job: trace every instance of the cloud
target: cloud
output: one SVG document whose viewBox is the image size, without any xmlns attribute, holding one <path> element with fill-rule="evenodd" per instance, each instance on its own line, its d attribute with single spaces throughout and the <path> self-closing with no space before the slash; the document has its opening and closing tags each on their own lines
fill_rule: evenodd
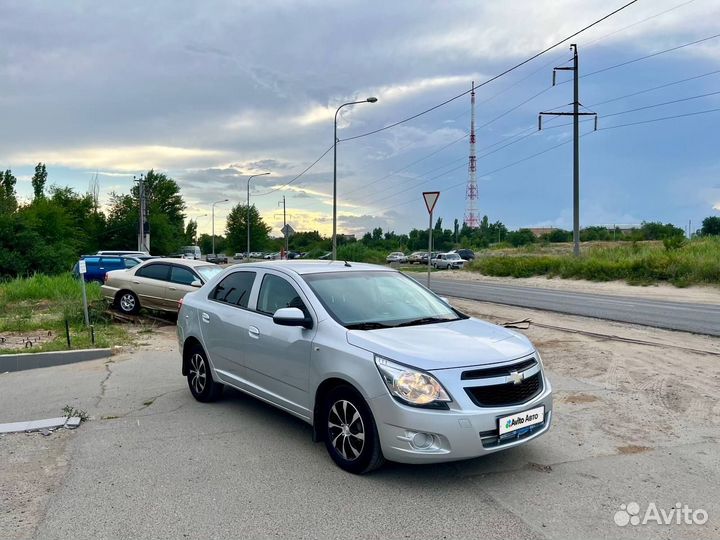
<svg viewBox="0 0 720 540">
<path fill-rule="evenodd" d="M 132 146 L 94 147 L 36 150 L 24 153 L 13 154 L 8 158 L 10 162 L 31 163 L 43 162 L 49 165 L 56 165 L 81 169 L 107 168 L 113 171 L 142 171 L 154 168 L 161 169 L 195 164 L 202 161 L 213 162 L 225 154 L 221 151 L 196 148 L 186 148 L 155 145 L 150 146 Z"/>
</svg>

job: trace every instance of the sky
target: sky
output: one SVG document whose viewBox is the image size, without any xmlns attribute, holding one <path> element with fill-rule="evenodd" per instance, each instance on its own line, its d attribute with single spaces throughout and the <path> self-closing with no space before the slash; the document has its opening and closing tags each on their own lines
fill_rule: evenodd
<svg viewBox="0 0 720 540">
<path fill-rule="evenodd" d="M 81 0 L 62 2 L 0 0 L 0 33 L 5 37 L 0 53 L 0 169 L 13 169 L 20 200 L 30 200 L 33 168 L 40 160 L 48 166 L 48 184 L 68 185 L 84 193 L 97 175 L 103 204 L 111 192 L 129 192 L 133 177 L 153 168 L 177 179 L 188 207 L 187 218 L 197 219 L 199 232 L 210 232 L 212 202 L 230 199 L 215 206 L 215 230 L 222 233 L 229 209 L 245 201 L 248 175 L 271 172 L 252 180 L 250 198 L 277 236 L 282 225 L 282 197 L 286 199 L 288 221 L 294 229 L 332 233 L 333 151 L 291 184 L 286 185 L 333 145 L 333 115 L 340 104 L 376 96 L 379 101 L 342 108 L 337 121 L 338 232 L 360 235 L 376 227 L 401 233 L 428 226 L 422 191 L 441 191 L 435 214 L 448 227 L 465 216 L 471 99 L 468 94 L 389 130 L 345 141 L 424 111 L 491 78 L 619 7 L 623 0 L 521 0 L 517 2 L 398 0 L 392 2 L 335 0 L 195 1 L 173 0 L 99 2 Z M 580 100 L 584 110 L 598 112 L 598 132 L 591 121 L 581 124 L 581 225 L 630 225 L 658 220 L 696 229 L 703 218 L 720 214 L 720 110 L 720 97 L 720 36 L 614 68 L 622 63 L 719 34 L 720 3 L 715 0 L 641 0 L 572 40 L 579 48 Z M 545 117 L 542 131 L 536 131 L 539 111 L 571 111 L 571 71 L 558 72 L 557 86 L 552 86 L 552 67 L 570 66 L 569 41 L 476 91 L 478 211 L 511 227 L 572 227 L 572 130 L 569 117 Z M 624 125 L 697 112 L 703 113 L 630 126 Z"/>
</svg>

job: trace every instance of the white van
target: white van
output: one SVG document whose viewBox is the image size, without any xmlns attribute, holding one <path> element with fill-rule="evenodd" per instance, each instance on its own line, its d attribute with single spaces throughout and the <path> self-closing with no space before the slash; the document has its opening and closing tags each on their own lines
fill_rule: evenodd
<svg viewBox="0 0 720 540">
<path fill-rule="evenodd" d="M 199 246 L 183 246 L 181 249 L 181 253 L 188 259 L 201 260 L 202 256 L 201 251 Z"/>
</svg>

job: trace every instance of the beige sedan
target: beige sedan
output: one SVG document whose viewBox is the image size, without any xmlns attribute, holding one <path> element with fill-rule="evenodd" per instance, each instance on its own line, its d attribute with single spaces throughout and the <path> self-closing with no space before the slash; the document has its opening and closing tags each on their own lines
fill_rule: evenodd
<svg viewBox="0 0 720 540">
<path fill-rule="evenodd" d="M 178 312 L 178 302 L 189 292 L 195 290 L 224 269 L 220 266 L 202 261 L 187 259 L 167 259 L 159 258 L 150 260 L 131 269 L 111 271 L 106 274 L 104 285 L 101 287 L 103 296 L 120 311 L 127 314 L 137 313 L 141 307 L 172 312 Z"/>
</svg>

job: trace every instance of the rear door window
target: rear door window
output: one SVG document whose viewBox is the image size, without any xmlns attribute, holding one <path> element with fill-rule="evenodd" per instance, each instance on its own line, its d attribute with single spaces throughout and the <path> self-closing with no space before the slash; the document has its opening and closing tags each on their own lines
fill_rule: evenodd
<svg viewBox="0 0 720 540">
<path fill-rule="evenodd" d="M 248 306 L 248 302 L 251 290 L 257 273 L 253 272 L 238 271 L 231 274 L 224 278 L 212 291 L 209 298 L 216 301 L 245 308 Z"/>
<path fill-rule="evenodd" d="M 191 285 L 193 282 L 198 280 L 198 277 L 188 269 L 176 266 L 171 267 L 170 281 L 174 283 L 186 285 Z"/>
<path fill-rule="evenodd" d="M 167 281 L 169 277 L 169 272 L 170 268 L 169 265 L 163 264 L 149 264 L 151 265 L 144 266 L 138 269 L 135 275 L 141 277 L 158 280 Z"/>
</svg>

